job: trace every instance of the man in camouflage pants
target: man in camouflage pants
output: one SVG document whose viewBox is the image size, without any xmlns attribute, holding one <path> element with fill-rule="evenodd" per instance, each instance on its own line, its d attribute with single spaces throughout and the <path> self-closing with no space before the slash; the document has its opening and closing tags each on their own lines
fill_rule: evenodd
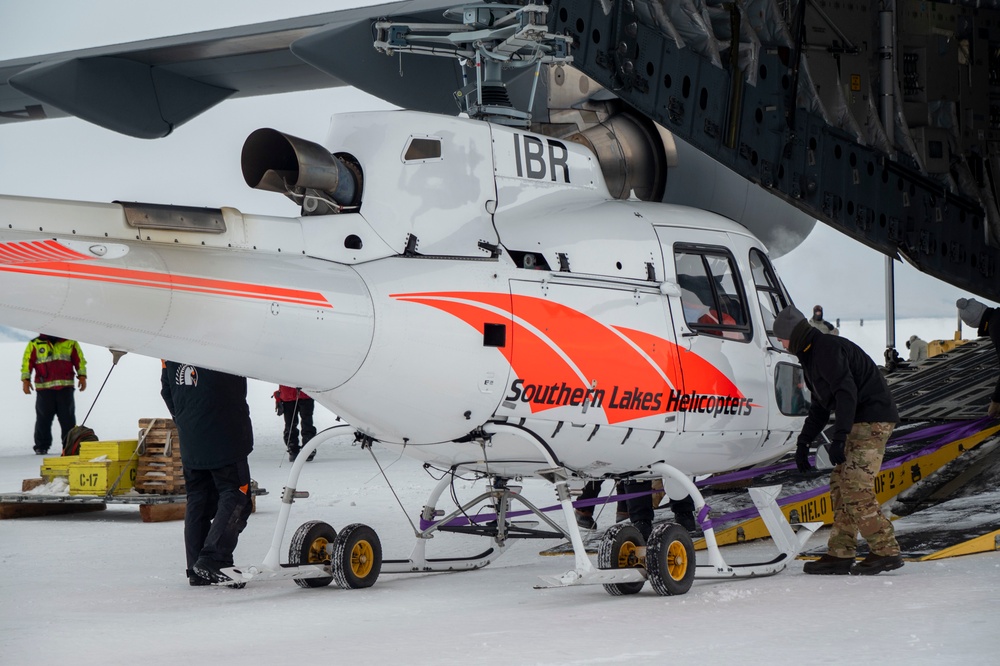
<svg viewBox="0 0 1000 666">
<path fill-rule="evenodd" d="M 883 515 L 874 491 L 874 481 L 883 460 L 887 440 L 899 419 L 897 410 L 882 374 L 865 352 L 852 342 L 842 337 L 825 335 L 810 326 L 804 315 L 792 305 L 779 312 L 773 326 L 773 334 L 802 364 L 807 386 L 813 395 L 810 410 L 798 439 L 796 462 L 800 471 L 810 470 L 809 445 L 822 432 L 831 414 L 835 414 L 835 423 L 828 451 L 834 467 L 830 479 L 834 519 L 828 542 L 828 552 L 817 561 L 805 563 L 804 573 L 835 575 L 872 575 L 902 567 L 903 562 L 891 522 Z M 868 543 L 870 553 L 863 561 L 855 563 L 858 531 Z"/>
</svg>

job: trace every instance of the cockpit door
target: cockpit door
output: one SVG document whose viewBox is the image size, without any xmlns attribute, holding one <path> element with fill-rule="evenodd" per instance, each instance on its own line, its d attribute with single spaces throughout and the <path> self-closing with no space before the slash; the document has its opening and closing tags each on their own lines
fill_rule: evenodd
<svg viewBox="0 0 1000 666">
<path fill-rule="evenodd" d="M 747 288 L 745 264 L 741 266 L 728 234 L 697 229 L 658 228 L 667 276 L 676 283 L 680 295 L 670 299 L 677 339 L 682 351 L 680 356 L 684 391 L 667 402 L 683 420 L 683 431 L 703 435 L 705 447 L 718 446 L 734 458 L 749 451 L 764 439 L 767 429 L 770 383 L 764 360 L 767 338 L 754 328 Z"/>
</svg>

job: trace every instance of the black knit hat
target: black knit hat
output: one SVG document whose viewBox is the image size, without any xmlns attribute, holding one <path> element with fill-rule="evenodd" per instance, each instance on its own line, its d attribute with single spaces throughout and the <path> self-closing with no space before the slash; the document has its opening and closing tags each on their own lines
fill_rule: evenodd
<svg viewBox="0 0 1000 666">
<path fill-rule="evenodd" d="M 793 306 L 788 306 L 781 311 L 775 319 L 772 329 L 775 337 L 785 340 L 790 340 L 793 330 L 798 323 L 807 319 L 803 313 Z"/>
</svg>

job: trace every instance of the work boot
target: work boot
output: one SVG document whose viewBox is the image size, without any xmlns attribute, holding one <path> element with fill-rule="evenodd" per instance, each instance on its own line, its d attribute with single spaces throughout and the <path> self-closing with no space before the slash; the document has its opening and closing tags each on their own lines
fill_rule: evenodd
<svg viewBox="0 0 1000 666">
<path fill-rule="evenodd" d="M 290 445 L 288 448 L 289 461 L 294 462 L 301 448 L 296 445 Z"/>
<path fill-rule="evenodd" d="M 36 446 L 32 448 L 34 449 L 33 450 L 36 455 L 43 455 L 43 456 L 48 454 L 49 450 L 48 448 L 43 448 Z"/>
<path fill-rule="evenodd" d="M 645 520 L 633 521 L 633 527 L 635 527 L 643 537 L 644 541 L 648 541 L 650 535 L 652 530 L 652 522 Z"/>
<path fill-rule="evenodd" d="M 597 526 L 596 522 L 592 516 L 584 513 L 577 509 L 575 511 L 577 524 L 580 529 L 595 530 Z"/>
<path fill-rule="evenodd" d="M 851 567 L 850 572 L 851 575 L 875 575 L 885 571 L 889 571 L 901 568 L 905 563 L 900 555 L 887 555 L 883 556 L 875 553 L 870 553 L 865 559 Z"/>
<path fill-rule="evenodd" d="M 674 512 L 675 522 L 691 533 L 698 530 L 698 527 L 695 521 L 693 512 L 682 512 Z"/>
<path fill-rule="evenodd" d="M 241 589 L 245 587 L 246 581 L 236 581 L 221 571 L 222 566 L 231 566 L 231 565 L 215 561 L 205 558 L 199 558 L 194 565 L 194 571 L 197 575 L 206 580 L 211 584 L 223 584 L 230 588 L 237 589 Z"/>
<path fill-rule="evenodd" d="M 853 573 L 851 569 L 852 565 L 855 561 L 854 557 L 844 558 L 836 557 L 825 553 L 822 557 L 817 560 L 806 562 L 803 567 L 803 572 L 807 574 L 822 575 L 845 575 Z"/>
<path fill-rule="evenodd" d="M 186 572 L 190 586 L 206 586 L 211 585 L 211 581 L 206 579 L 202 577 L 193 570 L 189 568 Z"/>
<path fill-rule="evenodd" d="M 307 458 L 307 462 L 309 462 L 313 461 L 315 457 L 318 450 L 319 449 L 314 449 L 309 455 Z"/>
</svg>

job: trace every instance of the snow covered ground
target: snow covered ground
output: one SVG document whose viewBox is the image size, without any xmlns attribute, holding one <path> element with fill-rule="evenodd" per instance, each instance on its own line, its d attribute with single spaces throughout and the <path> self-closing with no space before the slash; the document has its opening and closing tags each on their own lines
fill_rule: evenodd
<svg viewBox="0 0 1000 666">
<path fill-rule="evenodd" d="M 406 576 L 386 575 L 366 590 L 302 589 L 289 582 L 252 582 L 243 590 L 189 587 L 184 576 L 182 522 L 142 523 L 135 506 L 110 505 L 106 511 L 79 515 L 0 521 L 0 666 L 220 663 L 288 664 L 309 661 L 411 664 L 660 664 L 676 660 L 706 664 L 880 663 L 887 664 L 994 663 L 1000 647 L 1000 609 L 995 590 L 1000 578 L 1000 552 L 908 565 L 901 570 L 870 578 L 805 576 L 799 560 L 775 577 L 729 582 L 696 581 L 688 595 L 659 598 L 648 586 L 638 595 L 612 598 L 599 587 L 533 590 L 538 575 L 562 573 L 572 567 L 572 557 L 540 557 L 537 552 L 557 541 L 520 541 L 494 564 L 478 572 Z M 417 462 L 374 450 L 407 511 L 402 513 L 368 453 L 346 440 L 328 444 L 305 469 L 298 487 L 312 494 L 293 505 L 292 526 L 317 518 L 338 527 L 361 521 L 377 529 L 387 558 L 407 557 L 413 538 L 406 515 L 415 520 L 433 482 Z M 261 498 L 236 551 L 237 563 L 259 562 L 268 549 L 289 467 L 270 396 L 273 386 L 251 381 L 250 402 L 257 444 L 250 463 L 254 478 L 271 494 Z M 127 354 L 113 371 L 87 422 L 102 439 L 135 438 L 139 418 L 167 415 L 158 395 L 159 361 Z M 36 477 L 42 457 L 32 455 L 33 397 L 22 395 L 17 377 L 23 342 L 0 342 L 0 362 L 8 379 L 0 384 L 4 434 L 0 441 L 0 492 L 19 492 L 22 479 Z M 77 419 L 84 417 L 112 365 L 109 351 L 85 345 L 89 368 L 89 390 L 77 396 Z M 486 547 L 470 538 L 444 534 L 431 542 L 428 554 L 475 553 Z M 554 494 L 543 482 L 524 481 L 524 494 L 542 506 L 554 503 Z M 773 548 L 767 543 L 722 550 L 733 561 Z M 462 496 L 480 491 L 483 484 L 469 481 L 456 488 Z M 335 416 L 325 412 L 317 418 L 322 426 L 333 425 Z M 808 545 L 823 545 L 823 530 Z M 605 511 L 602 526 L 613 519 Z"/>
</svg>

